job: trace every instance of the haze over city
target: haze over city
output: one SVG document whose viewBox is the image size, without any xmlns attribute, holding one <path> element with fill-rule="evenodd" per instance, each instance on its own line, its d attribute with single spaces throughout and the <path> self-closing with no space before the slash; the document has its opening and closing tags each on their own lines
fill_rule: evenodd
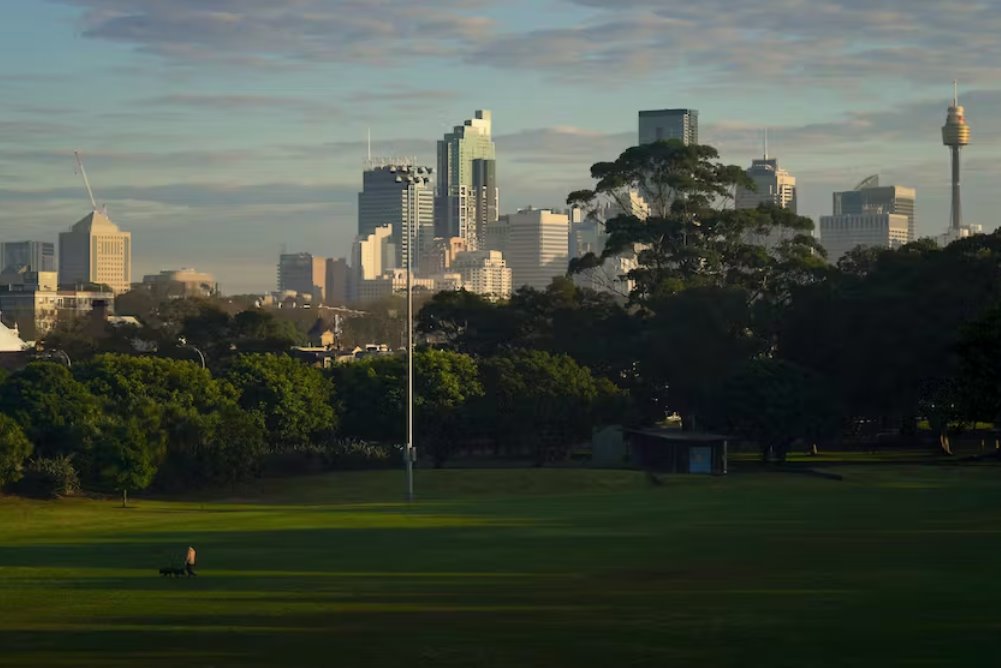
<svg viewBox="0 0 1001 668">
<path fill-rule="evenodd" d="M 376 155 L 411 155 L 427 165 L 435 162 L 435 141 L 478 109 L 492 109 L 502 212 L 525 206 L 561 206 L 568 192 L 589 185 L 588 168 L 594 161 L 611 159 L 636 140 L 636 110 L 684 106 L 700 110 L 700 141 L 718 147 L 725 162 L 746 166 L 761 153 L 761 130 L 769 130 L 771 154 L 798 178 L 799 212 L 815 219 L 830 212 L 832 191 L 849 189 L 869 174 L 918 189 L 917 232 L 921 237 L 941 233 L 949 219 L 949 167 L 939 133 L 956 78 L 974 135 L 964 154 L 964 218 L 991 231 L 1000 125 L 1001 13 L 987 3 L 969 1 L 892 3 L 777 1 L 738 7 L 718 0 L 667 7 L 653 0 L 537 2 L 447 1 L 428 6 L 377 1 L 242 1 L 13 0 L 6 5 L 0 77 L 0 192 L 3 238 L 53 240 L 89 210 L 87 195 L 73 167 L 73 149 L 83 151 L 98 200 L 134 239 L 134 277 L 171 267 L 194 266 L 214 273 L 227 293 L 272 290 L 276 257 L 282 248 L 346 257 L 357 231 L 356 204 L 369 129 Z"/>
</svg>

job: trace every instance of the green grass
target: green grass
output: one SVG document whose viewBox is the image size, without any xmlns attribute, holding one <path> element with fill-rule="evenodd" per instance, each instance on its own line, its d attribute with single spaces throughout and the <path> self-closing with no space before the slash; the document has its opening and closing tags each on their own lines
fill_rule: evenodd
<svg viewBox="0 0 1001 668">
<path fill-rule="evenodd" d="M 572 470 L 418 471 L 419 504 L 398 504 L 403 476 L 396 472 L 357 473 L 265 482 L 215 498 L 136 501 L 135 508 L 119 509 L 113 501 L 70 500 L 52 503 L 0 499 L 0 666 L 860 666 L 988 666 L 1001 664 L 1001 467 L 943 467 L 840 467 L 844 482 L 787 474 L 738 474 L 725 478 L 675 477 L 654 488 L 639 473 Z M 189 580 L 161 579 L 155 569 L 181 558 L 188 543 L 199 548 L 201 577 Z"/>
</svg>

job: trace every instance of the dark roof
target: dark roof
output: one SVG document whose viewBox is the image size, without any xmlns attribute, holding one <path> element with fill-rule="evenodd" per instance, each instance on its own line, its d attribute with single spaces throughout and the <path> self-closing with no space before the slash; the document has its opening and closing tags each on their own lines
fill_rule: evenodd
<svg viewBox="0 0 1001 668">
<path fill-rule="evenodd" d="M 633 434 L 651 437 L 667 441 L 681 442 L 700 443 L 722 442 L 732 440 L 732 437 L 725 435 L 702 432 L 683 431 L 675 428 L 649 427 L 651 428 L 644 428 L 628 429 L 624 430 L 626 434 Z"/>
</svg>

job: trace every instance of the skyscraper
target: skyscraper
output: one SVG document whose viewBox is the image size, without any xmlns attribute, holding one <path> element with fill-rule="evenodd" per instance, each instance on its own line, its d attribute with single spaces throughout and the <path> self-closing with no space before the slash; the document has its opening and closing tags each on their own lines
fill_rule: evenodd
<svg viewBox="0 0 1001 668">
<path fill-rule="evenodd" d="M 942 129 L 943 144 L 950 149 L 952 160 L 952 195 L 950 229 L 952 233 L 958 236 L 963 225 L 962 220 L 960 185 L 960 150 L 970 143 L 971 133 L 970 126 L 966 123 L 964 107 L 958 104 L 958 87 L 954 81 L 954 96 L 952 105 L 948 109 L 948 113 L 946 122 Z"/>
<path fill-rule="evenodd" d="M 75 224 L 68 232 L 61 233 L 59 237 L 59 283 L 68 285 L 101 284 L 109 286 L 115 294 L 122 294 L 131 288 L 132 254 L 131 233 L 121 231 L 103 212 L 93 211 Z"/>
<path fill-rule="evenodd" d="M 512 271 L 513 289 L 527 286 L 540 290 L 547 288 L 554 277 L 566 275 L 569 259 L 569 235 L 570 229 L 568 215 L 561 213 L 555 213 L 550 210 L 528 208 L 508 217 L 509 231 L 507 262 Z"/>
<path fill-rule="evenodd" d="M 438 237 L 464 237 L 470 250 L 478 248 L 477 241 L 486 224 L 497 220 L 499 203 L 496 169 L 496 148 L 491 136 L 492 118 L 490 111 L 477 110 L 474 118 L 457 127 L 438 141 L 437 152 L 438 170 L 436 224 Z"/>
<path fill-rule="evenodd" d="M 27 267 L 30 271 L 39 272 L 57 272 L 55 252 L 55 244 L 51 242 L 31 241 L 23 241 L 21 242 L 8 242 L 0 244 L 0 272 L 8 270 L 16 270 Z"/>
<path fill-rule="evenodd" d="M 796 178 L 787 171 L 778 166 L 777 159 L 768 157 L 766 148 L 763 158 L 753 160 L 747 174 L 755 186 L 754 190 L 738 187 L 735 194 L 735 209 L 753 209 L 762 204 L 772 204 L 789 210 L 793 213 L 797 213 L 797 197 Z M 793 231 L 786 228 L 773 228 L 766 234 L 750 233 L 746 235 L 746 242 L 773 249 L 792 236 Z"/>
<path fill-rule="evenodd" d="M 680 139 L 687 145 L 699 144 L 698 125 L 698 111 L 693 109 L 664 109 L 643 111 L 639 111 L 639 120 L 638 143 L 641 145 L 663 140 Z"/>
<path fill-rule="evenodd" d="M 797 213 L 797 195 L 796 178 L 786 170 L 779 167 L 775 158 L 768 158 L 766 154 L 764 158 L 753 160 L 751 167 L 747 170 L 747 174 L 755 184 L 755 190 L 738 187 L 735 198 L 735 209 L 747 209 L 756 208 L 762 203 L 774 204 L 782 208 L 788 209 L 793 213 Z"/>
<path fill-rule="evenodd" d="M 468 291 L 494 299 L 505 299 L 510 297 L 512 289 L 512 271 L 507 265 L 501 252 L 492 250 L 478 250 L 458 253 L 453 260 L 451 270 L 461 275 L 462 287 Z"/>
<path fill-rule="evenodd" d="M 392 240 L 397 252 L 396 265 L 405 268 L 411 240 L 416 244 L 414 259 L 416 271 L 422 251 L 434 236 L 435 196 L 431 180 L 433 168 L 414 165 L 410 160 L 369 166 L 363 174 L 363 190 L 358 196 L 358 235 L 366 237 L 379 227 L 389 225 L 393 227 Z"/>
<path fill-rule="evenodd" d="M 834 216 L 846 214 L 856 215 L 882 213 L 906 216 L 908 221 L 908 241 L 916 240 L 916 224 L 915 220 L 916 202 L 916 189 L 898 186 L 880 186 L 878 175 L 873 175 L 862 181 L 854 190 L 833 193 L 833 212 Z"/>
<path fill-rule="evenodd" d="M 326 259 L 321 257 L 314 257 L 311 253 L 281 254 L 278 266 L 278 276 L 277 287 L 279 292 L 293 292 L 303 295 L 310 295 L 312 299 L 312 304 L 323 304 L 326 285 Z"/>
</svg>

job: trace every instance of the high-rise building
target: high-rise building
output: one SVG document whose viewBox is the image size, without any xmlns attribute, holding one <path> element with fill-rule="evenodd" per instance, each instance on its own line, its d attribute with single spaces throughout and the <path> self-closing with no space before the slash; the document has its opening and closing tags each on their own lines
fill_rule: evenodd
<svg viewBox="0 0 1001 668">
<path fill-rule="evenodd" d="M 761 204 L 773 204 L 789 210 L 793 213 L 797 213 L 797 197 L 796 178 L 786 170 L 779 167 L 776 159 L 766 157 L 753 160 L 751 167 L 747 170 L 747 174 L 755 185 L 755 191 L 738 186 L 735 198 L 735 209 L 749 209 L 756 208 Z"/>
<path fill-rule="evenodd" d="M 899 186 L 880 186 L 878 175 L 873 175 L 862 181 L 854 190 L 833 193 L 833 215 L 891 214 L 904 215 L 908 221 L 908 241 L 916 241 L 916 189 Z"/>
<path fill-rule="evenodd" d="M 564 276 L 568 268 L 569 256 L 569 220 L 567 215 L 549 210 L 528 208 L 508 217 L 509 232 L 507 264 L 512 269 L 513 289 L 527 286 L 540 290 L 547 288 L 554 277 Z"/>
<path fill-rule="evenodd" d="M 55 249 L 55 244 L 51 242 L 31 241 L 22 241 L 20 242 L 7 242 L 0 244 L 0 272 L 12 269 L 27 268 L 32 271 L 39 272 L 57 272 Z"/>
<path fill-rule="evenodd" d="M 103 212 L 93 211 L 75 224 L 68 232 L 61 233 L 59 237 L 59 283 L 67 286 L 93 284 L 109 286 L 116 295 L 126 292 L 131 288 L 132 256 L 131 233 L 121 231 Z"/>
<path fill-rule="evenodd" d="M 415 165 L 410 160 L 372 165 L 363 172 L 363 191 L 358 196 L 358 235 L 366 237 L 379 227 L 390 225 L 393 229 L 392 239 L 397 251 L 396 265 L 405 268 L 412 238 L 416 247 L 414 254 L 415 270 L 419 270 L 419 262 L 423 248 L 427 247 L 435 233 L 435 195 L 432 182 L 433 168 Z"/>
<path fill-rule="evenodd" d="M 349 286 L 349 300 L 356 303 L 365 288 L 365 282 L 379 280 L 387 272 L 395 269 L 397 253 L 395 245 L 392 241 L 392 225 L 386 225 L 375 229 L 370 235 L 357 237 L 353 245 Z"/>
<path fill-rule="evenodd" d="M 698 111 L 693 109 L 664 109 L 643 111 L 639 111 L 639 120 L 638 143 L 642 145 L 664 140 L 679 139 L 686 145 L 695 145 L 699 143 L 698 124 Z"/>
<path fill-rule="evenodd" d="M 463 252 L 456 255 L 452 262 L 451 270 L 461 276 L 463 288 L 473 293 L 493 299 L 506 299 L 511 295 L 512 287 L 512 271 L 508 266 L 501 253 L 497 251 L 480 250 Z"/>
<path fill-rule="evenodd" d="M 735 196 L 735 209 L 753 209 L 763 204 L 772 204 L 789 210 L 793 213 L 797 213 L 797 197 L 796 178 L 786 170 L 779 167 L 777 159 L 767 157 L 767 151 L 763 158 L 753 160 L 747 174 L 755 186 L 754 190 L 738 186 Z M 767 234 L 748 233 L 746 242 L 773 249 L 793 233 L 784 227 L 770 230 Z"/>
<path fill-rule="evenodd" d="M 856 214 L 848 213 L 821 217 L 820 226 L 821 243 L 827 252 L 828 262 L 835 263 L 850 251 L 858 247 L 896 248 L 910 242 L 909 223 L 906 215 L 887 213 L 870 213 Z"/>
<path fill-rule="evenodd" d="M 330 258 L 326 260 L 325 287 L 325 294 L 327 305 L 344 306 L 349 302 L 350 294 L 350 273 L 347 260 L 343 258 Z"/>
<path fill-rule="evenodd" d="M 310 296 L 313 304 L 320 304 L 324 302 L 324 296 L 326 285 L 326 259 L 322 257 L 316 257 L 309 253 L 281 254 L 277 270 L 277 288 L 279 292 L 289 292 Z"/>
<path fill-rule="evenodd" d="M 478 239 L 483 233 L 484 227 L 498 218 L 499 200 L 496 169 L 496 151 L 492 136 L 492 117 L 490 111 L 478 110 L 473 118 L 444 135 L 437 145 L 437 208 L 436 213 L 437 237 L 460 237 L 466 239 L 469 249 L 478 249 Z"/>
</svg>

